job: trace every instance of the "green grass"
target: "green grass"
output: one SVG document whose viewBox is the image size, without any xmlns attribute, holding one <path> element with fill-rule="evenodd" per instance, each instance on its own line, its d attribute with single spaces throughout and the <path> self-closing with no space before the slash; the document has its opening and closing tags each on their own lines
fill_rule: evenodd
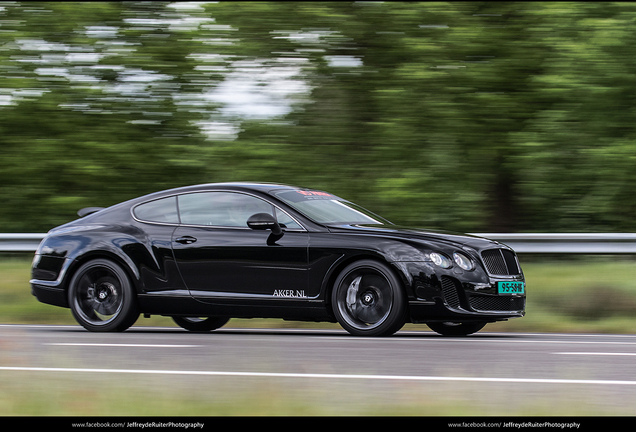
<svg viewBox="0 0 636 432">
<path fill-rule="evenodd" d="M 630 333 L 636 333 L 636 261 L 625 257 L 583 257 L 571 260 L 555 259 L 549 262 L 545 260 L 524 262 L 522 256 L 522 265 L 526 277 L 528 297 L 525 318 L 489 325 L 488 330 L 506 328 L 511 331 Z"/>
<path fill-rule="evenodd" d="M 133 381 L 88 375 L 54 376 L 42 373 L 0 371 L 0 416 L 203 416 L 386 415 L 453 416 L 627 415 L 615 404 L 592 401 L 586 393 L 548 394 L 540 392 L 515 399 L 515 404 L 508 403 L 507 392 L 495 387 L 486 398 L 472 397 L 483 390 L 476 388 L 466 392 L 452 386 L 430 383 L 425 386 L 406 385 L 396 386 L 379 398 L 357 400 L 361 394 L 374 394 L 373 384 L 332 383 L 321 390 L 304 391 L 302 382 L 291 380 L 260 379 L 238 387 L 230 380 L 221 377 L 212 379 L 204 385 L 195 380 L 171 377 L 141 377 Z M 488 325 L 484 331 L 533 332 L 583 332 L 636 333 L 636 262 L 627 258 L 595 257 L 552 259 L 522 258 L 522 265 L 526 274 L 528 298 L 526 317 Z M 39 303 L 29 292 L 30 258 L 25 257 L 0 258 L 0 324 L 75 324 L 69 310 Z M 294 327 L 339 328 L 336 324 L 315 324 L 291 322 L 280 320 L 232 320 L 228 325 L 234 327 Z M 0 361 L 22 355 L 19 347 L 12 346 L 11 338 L 0 339 Z M 162 317 L 139 320 L 136 325 L 174 325 L 170 319 Z M 426 331 L 427 326 L 408 324 L 405 329 Z"/>
<path fill-rule="evenodd" d="M 379 395 L 373 384 L 328 383 L 308 391 L 302 381 L 276 382 L 272 379 L 251 381 L 249 388 L 233 388 L 229 381 L 218 379 L 183 383 L 174 379 L 148 378 L 135 378 L 134 383 L 81 376 L 55 376 L 33 373 L 25 381 L 23 376 L 0 372 L 3 385 L 0 389 L 0 416 L 70 416 L 74 417 L 145 416 L 322 416 L 352 415 L 369 416 L 534 416 L 567 415 L 578 416 L 601 415 L 633 415 L 632 408 L 621 408 L 595 403 L 587 395 L 555 392 L 555 394 L 517 395 L 515 404 L 505 400 L 511 394 L 496 387 L 491 389 L 483 401 L 474 399 L 474 395 L 487 391 L 471 385 L 461 391 L 457 387 L 440 385 L 395 385 Z M 360 395 L 376 394 L 371 399 Z"/>
<path fill-rule="evenodd" d="M 619 333 L 636 333 L 636 260 L 624 257 L 582 257 L 565 260 L 561 258 L 520 258 L 526 276 L 528 297 L 526 317 L 488 325 L 486 331 L 584 332 Z M 0 324 L 76 324 L 69 310 L 39 303 L 30 293 L 30 257 L 0 258 Z M 340 328 L 336 325 L 327 323 L 305 323 L 263 319 L 245 320 L 234 319 L 227 325 L 237 327 L 293 327 Z M 136 325 L 174 325 L 168 317 L 153 317 L 149 319 L 140 318 Z M 409 325 L 405 329 L 428 329 L 423 325 Z"/>
</svg>

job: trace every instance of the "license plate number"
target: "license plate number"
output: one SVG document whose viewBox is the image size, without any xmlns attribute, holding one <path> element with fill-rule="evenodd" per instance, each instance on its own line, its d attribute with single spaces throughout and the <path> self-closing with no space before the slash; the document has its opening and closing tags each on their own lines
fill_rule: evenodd
<svg viewBox="0 0 636 432">
<path fill-rule="evenodd" d="M 524 282 L 516 281 L 511 281 L 509 282 L 497 282 L 497 288 L 498 294 L 524 294 Z"/>
</svg>

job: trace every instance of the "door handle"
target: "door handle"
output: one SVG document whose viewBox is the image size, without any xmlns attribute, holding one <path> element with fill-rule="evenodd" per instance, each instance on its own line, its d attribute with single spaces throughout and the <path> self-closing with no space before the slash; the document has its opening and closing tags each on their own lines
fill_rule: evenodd
<svg viewBox="0 0 636 432">
<path fill-rule="evenodd" d="M 184 236 L 176 239 L 175 241 L 182 244 L 191 244 L 196 242 L 197 240 L 197 239 L 191 236 Z"/>
</svg>

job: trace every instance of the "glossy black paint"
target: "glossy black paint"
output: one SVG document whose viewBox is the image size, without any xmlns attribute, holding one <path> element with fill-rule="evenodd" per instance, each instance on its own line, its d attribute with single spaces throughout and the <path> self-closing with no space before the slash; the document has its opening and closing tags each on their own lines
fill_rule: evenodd
<svg viewBox="0 0 636 432">
<path fill-rule="evenodd" d="M 497 281 L 525 281 L 520 267 L 511 274 L 499 275 L 488 273 L 481 253 L 487 250 L 507 251 L 504 256 L 517 262 L 511 248 L 491 240 L 460 234 L 405 228 L 386 223 L 368 225 L 337 225 L 316 223 L 275 196 L 278 191 L 303 189 L 282 185 L 231 183 L 191 186 L 159 192 L 103 209 L 51 230 L 40 244 L 34 259 L 31 284 L 33 293 L 40 302 L 69 308 L 68 292 L 70 279 L 81 265 L 95 258 L 107 258 L 117 263 L 127 272 L 136 293 L 140 313 L 177 316 L 271 317 L 298 320 L 335 321 L 331 300 L 333 284 L 344 267 L 359 260 L 370 259 L 387 263 L 400 279 L 408 302 L 408 320 L 412 322 L 492 322 L 523 316 L 525 312 L 525 294 L 497 295 Z M 253 220 L 258 224 L 219 227 L 179 223 L 175 220 L 147 222 L 135 217 L 136 206 L 168 197 L 181 196 L 204 191 L 224 191 L 258 198 L 272 205 L 291 225 L 279 232 L 262 217 Z M 473 259 L 476 268 L 467 272 L 455 265 L 447 269 L 434 265 L 428 254 L 435 251 L 451 257 L 458 250 Z"/>
</svg>

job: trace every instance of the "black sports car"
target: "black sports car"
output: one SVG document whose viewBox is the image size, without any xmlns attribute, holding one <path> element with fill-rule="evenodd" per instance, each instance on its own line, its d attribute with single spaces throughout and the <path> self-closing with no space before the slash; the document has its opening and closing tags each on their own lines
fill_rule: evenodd
<svg viewBox="0 0 636 432">
<path fill-rule="evenodd" d="M 178 188 L 151 194 L 109 207 L 81 209 L 77 220 L 51 230 L 41 242 L 33 260 L 31 285 L 33 294 L 43 303 L 70 308 L 76 320 L 89 331 L 123 331 L 135 323 L 140 314 L 170 316 L 181 327 L 194 331 L 209 331 L 223 326 L 231 317 L 263 317 L 295 320 L 337 322 L 351 334 L 377 336 L 395 334 L 406 322 L 425 323 L 433 330 L 444 335 L 466 335 L 478 331 L 487 323 L 525 315 L 525 280 L 516 255 L 508 246 L 476 236 L 399 227 L 349 201 L 325 192 L 283 185 L 240 183 L 219 183 Z"/>
</svg>

